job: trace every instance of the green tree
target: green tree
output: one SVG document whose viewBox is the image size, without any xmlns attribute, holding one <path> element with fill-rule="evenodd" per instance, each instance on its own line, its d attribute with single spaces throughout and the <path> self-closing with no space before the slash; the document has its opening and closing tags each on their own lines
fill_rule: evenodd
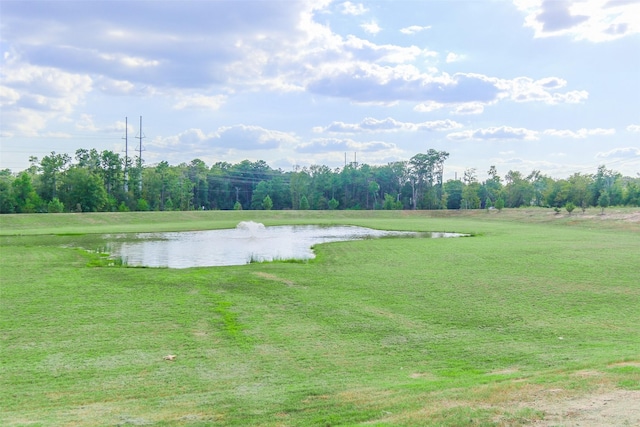
<svg viewBox="0 0 640 427">
<path fill-rule="evenodd" d="M 624 204 L 628 206 L 640 206 L 640 178 L 632 179 L 634 178 L 628 178 L 624 200 Z"/>
<path fill-rule="evenodd" d="M 32 213 L 37 212 L 41 204 L 41 200 L 35 191 L 32 182 L 31 175 L 25 171 L 22 171 L 12 183 L 12 192 L 15 203 L 15 209 L 17 213 Z"/>
<path fill-rule="evenodd" d="M 242 205 L 239 201 L 236 201 L 233 207 L 233 210 L 240 211 L 238 210 L 243 210 Z"/>
<path fill-rule="evenodd" d="M 64 204 L 56 197 L 50 201 L 47 205 L 47 212 L 50 213 L 60 213 L 64 211 Z"/>
<path fill-rule="evenodd" d="M 143 196 L 149 203 L 152 210 L 167 210 L 166 204 L 168 199 L 172 199 L 172 204 L 171 209 L 182 210 L 187 210 L 193 208 L 193 183 L 187 178 L 187 165 L 183 164 L 176 166 L 170 166 L 167 161 L 162 161 L 154 167 L 145 168 L 143 172 L 143 179 L 144 183 Z"/>
<path fill-rule="evenodd" d="M 594 177 L 593 185 L 591 186 L 592 198 L 596 203 L 603 190 L 607 191 L 611 205 L 617 205 L 622 203 L 622 186 L 621 181 L 622 177 L 620 173 L 606 169 L 605 164 L 598 167 L 597 172 Z"/>
<path fill-rule="evenodd" d="M 302 197 L 309 189 L 311 181 L 311 177 L 306 169 L 303 168 L 301 171 L 291 172 L 289 179 L 290 194 L 292 206 L 294 209 L 300 207 Z M 308 204 L 308 198 L 307 201 Z"/>
<path fill-rule="evenodd" d="M 101 168 L 101 164 L 102 160 L 100 155 L 96 149 L 86 150 L 88 149 L 79 149 L 75 151 L 76 166 L 89 169 L 91 172 L 96 173 Z"/>
<path fill-rule="evenodd" d="M 187 168 L 187 175 L 189 180 L 193 185 L 193 205 L 198 208 L 204 207 L 208 209 L 210 208 L 209 199 L 209 192 L 207 175 L 209 171 L 204 161 L 197 159 L 193 159 L 189 164 Z"/>
<path fill-rule="evenodd" d="M 75 166 L 67 170 L 63 180 L 63 184 L 65 188 L 64 197 L 62 200 L 68 210 L 71 211 L 77 210 L 79 206 L 82 212 L 94 212 L 103 210 L 107 203 L 107 194 L 101 178 L 97 175 L 84 168 Z"/>
<path fill-rule="evenodd" d="M 53 150 L 51 154 L 42 158 L 39 169 L 42 171 L 41 180 L 41 187 L 39 193 L 40 197 L 46 201 L 49 201 L 58 196 L 58 189 L 60 182 L 60 177 L 71 160 L 70 156 L 66 154 L 57 154 Z"/>
<path fill-rule="evenodd" d="M 441 197 L 443 192 L 442 185 L 443 169 L 444 161 L 448 158 L 449 153 L 442 151 L 437 151 L 433 149 L 429 149 L 426 154 L 420 153 L 412 157 L 409 162 L 409 169 L 410 173 L 409 178 L 412 190 L 412 201 L 413 209 L 417 209 L 419 206 L 429 209 L 440 208 Z"/>
<path fill-rule="evenodd" d="M 268 182 L 264 181 L 260 181 L 254 190 L 253 190 L 251 202 L 251 209 L 257 210 L 264 209 L 264 202 L 265 198 L 269 195 L 271 190 Z M 272 204 L 273 207 L 273 202 L 270 197 Z"/>
<path fill-rule="evenodd" d="M 310 209 L 310 206 L 307 198 L 306 195 L 302 195 L 302 196 L 300 199 L 300 204 L 299 209 L 302 210 L 306 210 Z"/>
<path fill-rule="evenodd" d="M 226 162 L 218 162 L 211 166 L 211 167 L 207 174 L 208 201 L 211 209 L 233 209 L 235 198 L 235 191 L 232 190 L 230 175 L 229 175 L 232 165 Z"/>
<path fill-rule="evenodd" d="M 262 205 L 264 210 L 271 210 L 273 206 L 273 203 L 271 198 L 268 194 L 263 200 L 263 201 Z"/>
<path fill-rule="evenodd" d="M 464 186 L 462 192 L 461 208 L 468 209 L 477 209 L 481 207 L 481 201 L 480 196 L 482 188 L 480 184 L 478 183 L 475 168 L 464 170 L 464 178 L 463 176 Z"/>
<path fill-rule="evenodd" d="M 505 204 L 504 199 L 500 198 L 496 199 L 495 204 L 495 208 L 499 211 L 500 211 L 504 208 Z"/>
<path fill-rule="evenodd" d="M 567 183 L 567 195 L 569 200 L 577 207 L 581 207 L 584 212 L 588 206 L 592 204 L 592 196 L 589 189 L 593 184 L 593 177 L 590 175 L 586 175 L 579 173 L 575 173 L 568 178 Z"/>
<path fill-rule="evenodd" d="M 108 150 L 104 150 L 100 155 L 100 174 L 102 177 L 105 189 L 108 196 L 113 196 L 123 188 L 123 171 L 122 167 L 123 165 L 122 160 L 118 154 Z"/>
<path fill-rule="evenodd" d="M 373 208 L 374 210 L 377 203 L 377 199 L 378 191 L 380 190 L 380 186 L 377 182 L 373 181 L 372 180 L 369 184 L 368 189 L 370 194 L 372 194 L 373 198 Z"/>
<path fill-rule="evenodd" d="M 387 193 L 386 192 L 384 196 L 383 209 L 388 210 L 401 210 L 402 208 L 402 202 L 396 200 L 396 198 L 391 195 Z"/>
<path fill-rule="evenodd" d="M 597 202 L 599 207 L 601 208 L 601 214 L 604 214 L 604 209 L 608 207 L 610 204 L 610 198 L 608 193 L 606 190 L 602 190 L 599 197 Z"/>
<path fill-rule="evenodd" d="M 464 183 L 460 180 L 448 180 L 444 185 L 444 190 L 447 195 L 447 209 L 461 209 L 462 196 L 464 188 Z"/>
<path fill-rule="evenodd" d="M 330 210 L 334 210 L 338 208 L 339 204 L 339 201 L 334 198 L 333 198 L 329 200 L 328 205 L 328 206 Z"/>
<path fill-rule="evenodd" d="M 0 170 L 0 213 L 14 213 L 16 208 L 16 201 L 12 189 L 12 183 L 14 179 L 9 169 Z"/>
<path fill-rule="evenodd" d="M 567 202 L 565 206 L 566 211 L 571 215 L 573 211 L 576 207 L 574 203 L 572 202 Z"/>
<path fill-rule="evenodd" d="M 509 171 L 504 179 L 507 183 L 504 189 L 506 196 L 505 202 L 508 207 L 515 208 L 523 206 L 529 206 L 534 199 L 534 190 L 532 184 L 525 179 L 519 171 Z"/>
<path fill-rule="evenodd" d="M 482 199 L 485 200 L 485 207 L 487 207 L 494 203 L 498 198 L 502 197 L 502 185 L 500 176 L 498 174 L 496 167 L 492 165 L 487 173 L 489 177 L 487 180 L 482 183 L 481 194 Z M 488 198 L 489 202 L 486 202 Z"/>
<path fill-rule="evenodd" d="M 144 199 L 141 198 L 137 200 L 136 206 L 136 210 L 139 211 L 149 211 L 150 209 L 148 202 Z"/>
</svg>

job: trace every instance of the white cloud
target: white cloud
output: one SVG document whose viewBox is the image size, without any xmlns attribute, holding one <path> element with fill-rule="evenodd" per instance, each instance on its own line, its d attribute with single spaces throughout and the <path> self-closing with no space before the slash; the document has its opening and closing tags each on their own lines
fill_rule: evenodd
<svg viewBox="0 0 640 427">
<path fill-rule="evenodd" d="M 148 59 L 140 57 L 118 54 L 112 54 L 102 53 L 97 55 L 106 61 L 111 62 L 115 62 L 121 66 L 133 68 L 141 68 L 156 67 L 160 65 L 160 61 L 152 59 Z"/>
<path fill-rule="evenodd" d="M 550 104 L 566 103 L 569 104 L 577 104 L 584 103 L 588 98 L 588 92 L 584 90 L 578 91 L 570 91 L 562 94 L 558 93 L 553 93 L 551 101 L 547 102 Z"/>
<path fill-rule="evenodd" d="M 586 165 L 573 163 L 559 163 L 546 160 L 527 159 L 519 157 L 494 157 L 490 159 L 490 164 L 496 165 L 500 171 L 505 172 L 509 170 L 519 171 L 524 174 L 528 171 L 538 170 L 544 174 L 556 178 L 565 178 L 569 175 L 568 171 L 572 171 L 585 170 Z"/>
<path fill-rule="evenodd" d="M 95 124 L 92 116 L 88 114 L 81 114 L 80 119 L 76 122 L 75 126 L 77 130 L 95 132 L 99 130 Z"/>
<path fill-rule="evenodd" d="M 345 1 L 347 2 L 342 3 L 342 13 L 348 15 L 355 15 L 353 16 L 361 15 L 367 12 L 369 10 L 361 3 L 359 3 L 355 4 L 349 1 Z"/>
<path fill-rule="evenodd" d="M 526 14 L 525 19 L 525 26 L 532 28 L 536 37 L 567 36 L 577 40 L 587 40 L 593 42 L 604 42 L 639 33 L 640 29 L 640 2 L 629 0 L 595 0 L 581 1 L 559 0 L 514 0 L 515 5 Z"/>
<path fill-rule="evenodd" d="M 372 22 L 360 24 L 360 26 L 366 33 L 370 34 L 375 35 L 382 31 L 382 28 L 374 21 L 370 21 Z"/>
<path fill-rule="evenodd" d="M 101 76 L 96 80 L 95 84 L 96 88 L 104 93 L 112 95 L 129 95 L 135 93 L 138 88 L 132 83 L 128 81 L 124 80 L 116 80 Z"/>
<path fill-rule="evenodd" d="M 18 91 L 4 85 L 0 85 L 0 107 L 5 108 L 16 104 L 20 98 L 20 94 Z"/>
<path fill-rule="evenodd" d="M 414 111 L 425 113 L 435 111 L 444 107 L 445 106 L 444 104 L 433 101 L 428 101 L 419 104 L 414 107 Z"/>
<path fill-rule="evenodd" d="M 503 97 L 508 98 L 516 102 L 542 102 L 552 105 L 562 103 L 583 103 L 588 97 L 588 92 L 583 90 L 578 91 L 576 90 L 563 93 L 551 92 L 566 85 L 566 81 L 557 77 L 549 77 L 537 80 L 527 77 L 518 77 L 511 80 L 498 80 L 497 85 L 503 92 Z"/>
<path fill-rule="evenodd" d="M 0 80 L 4 83 L 0 88 L 0 105 L 2 109 L 3 135 L 18 134 L 35 136 L 53 120 L 62 118 L 71 113 L 85 98 L 93 89 L 93 80 L 87 75 L 68 73 L 52 67 L 37 66 L 24 63 L 20 58 L 13 56 L 4 56 L 6 60 L 0 70 Z"/>
<path fill-rule="evenodd" d="M 422 73 L 413 65 L 401 65 L 392 67 L 375 64 L 357 62 L 338 67 L 330 65 L 326 69 L 319 70 L 317 79 L 309 83 L 308 88 L 311 92 L 337 97 L 342 97 L 361 102 L 389 102 L 402 100 L 423 102 L 432 101 L 439 103 L 482 102 L 491 102 L 497 99 L 500 91 L 496 85 L 495 80 L 482 75 L 461 73 L 453 75 L 445 73 L 436 76 Z"/>
<path fill-rule="evenodd" d="M 543 132 L 545 135 L 561 137 L 578 139 L 582 139 L 586 138 L 590 136 L 596 136 L 611 135 L 615 134 L 615 129 L 608 129 L 599 128 L 589 129 L 583 128 L 576 131 L 568 130 L 548 129 Z"/>
<path fill-rule="evenodd" d="M 334 122 L 325 127 L 317 127 L 312 130 L 318 133 L 322 132 L 339 133 L 359 133 L 366 132 L 370 133 L 383 132 L 397 132 L 401 131 L 405 132 L 428 131 L 445 131 L 460 128 L 464 125 L 451 120 L 440 120 L 417 123 L 401 122 L 389 117 L 381 120 L 369 117 L 358 123 L 354 123 Z"/>
<path fill-rule="evenodd" d="M 237 125 L 228 127 L 221 127 L 212 138 L 212 142 L 219 146 L 241 150 L 265 149 L 278 147 L 282 144 L 293 144 L 298 141 L 298 137 L 290 133 L 266 129 L 258 126 L 244 125 Z"/>
<path fill-rule="evenodd" d="M 608 158 L 629 159 L 633 159 L 640 158 L 640 148 L 636 147 L 625 147 L 623 148 L 616 148 L 612 150 L 605 152 L 599 152 L 596 156 L 596 158 Z"/>
<path fill-rule="evenodd" d="M 464 140 L 534 140 L 538 139 L 538 132 L 523 128 L 514 128 L 507 126 L 502 126 L 500 127 L 495 127 L 457 132 L 447 135 L 448 139 L 461 141 Z"/>
<path fill-rule="evenodd" d="M 453 110 L 451 114 L 462 115 L 473 115 L 480 114 L 484 112 L 484 104 L 476 102 L 468 102 L 470 103 L 465 103 L 457 105 Z"/>
<path fill-rule="evenodd" d="M 588 94 L 584 91 L 554 92 L 567 83 L 560 78 L 552 77 L 536 81 L 530 78 L 506 80 L 474 73 L 447 74 L 434 69 L 419 68 L 421 59 L 433 58 L 437 53 L 417 46 L 381 45 L 353 36 L 342 37 L 314 19 L 314 13 L 325 9 L 330 0 L 294 2 L 258 2 L 259 8 L 244 11 L 244 2 L 192 2 L 187 9 L 170 2 L 161 11 L 148 7 L 147 2 L 136 2 L 134 8 L 147 12 L 148 18 L 139 24 L 129 16 L 121 19 L 110 10 L 104 10 L 104 19 L 97 18 L 96 10 L 81 5 L 73 16 L 60 13 L 50 17 L 43 13 L 33 18 L 43 19 L 43 31 L 55 34 L 45 43 L 28 43 L 41 34 L 24 32 L 15 19 L 8 19 L 5 25 L 16 46 L 21 47 L 31 60 L 54 65 L 60 69 L 77 70 L 105 94 L 178 97 L 174 109 L 199 108 L 217 109 L 227 100 L 220 95 L 207 95 L 225 86 L 228 96 L 239 91 L 267 90 L 285 93 L 308 91 L 313 94 L 348 99 L 353 102 L 388 106 L 401 101 L 417 102 L 416 111 L 431 111 L 440 105 L 457 105 L 457 114 L 481 112 L 481 106 L 507 99 L 518 101 L 540 101 L 550 104 L 583 102 Z M 221 17 L 230 16 L 229 7 L 246 12 L 246 16 L 236 22 L 229 22 Z M 155 24 L 152 18 L 169 13 L 175 17 L 165 25 Z M 344 11 L 360 11 L 366 9 L 360 3 L 342 3 Z M 73 28 L 83 22 L 81 36 L 71 31 L 54 31 L 58 26 Z M 373 21 L 366 29 L 375 34 L 382 29 Z M 407 32 L 423 31 L 429 27 L 410 26 L 403 29 Z M 38 108 L 44 101 L 32 99 L 31 104 Z M 216 37 L 211 37 L 211 26 L 216 25 Z M 449 60 L 461 58 L 451 53 Z M 187 29 L 179 22 L 190 22 Z"/>
<path fill-rule="evenodd" d="M 311 142 L 300 144 L 295 148 L 295 152 L 306 153 L 321 153 L 338 152 L 342 153 L 347 152 L 397 152 L 398 150 L 396 144 L 382 141 L 359 142 L 349 139 L 325 138 L 311 140 Z"/>
<path fill-rule="evenodd" d="M 507 100 L 518 102 L 540 102 L 550 105 L 565 103 L 583 103 L 588 97 L 588 92 L 581 90 L 565 92 L 555 92 L 567 83 L 563 79 L 556 77 L 549 77 L 537 80 L 527 77 L 519 77 L 510 80 L 497 78 L 475 73 L 458 73 L 452 75 L 434 70 L 428 73 L 422 72 L 414 65 L 403 63 L 388 65 L 369 62 L 351 61 L 319 64 L 306 87 L 310 92 L 327 96 L 347 98 L 355 102 L 378 103 L 388 103 L 400 101 L 415 101 L 419 103 L 414 110 L 422 112 L 432 111 L 441 105 L 458 106 L 456 114 L 479 114 L 485 106 Z M 415 56 L 419 51 L 405 53 L 405 57 Z"/>
<path fill-rule="evenodd" d="M 431 29 L 431 26 L 421 26 L 414 25 L 400 29 L 400 32 L 407 35 L 411 35 L 424 31 Z"/>
<path fill-rule="evenodd" d="M 352 55 L 359 60 L 376 62 L 381 63 L 385 62 L 395 64 L 411 63 L 422 56 L 427 57 L 437 56 L 437 53 L 414 46 L 403 47 L 389 44 L 379 45 L 363 39 L 350 35 L 344 42 L 342 48 L 344 53 Z"/>
<path fill-rule="evenodd" d="M 567 85 L 567 81 L 561 78 L 557 77 L 549 77 L 541 79 L 535 81 L 534 84 L 540 87 L 550 90 L 559 89 L 564 87 Z"/>
<path fill-rule="evenodd" d="M 637 125 L 633 124 L 626 127 L 626 129 L 627 131 L 636 133 L 640 132 L 640 125 Z"/>
<path fill-rule="evenodd" d="M 58 68 L 71 73 L 86 74 L 93 77 L 163 87 L 201 88 L 236 80 L 240 75 L 246 78 L 271 77 L 263 68 L 299 54 L 302 46 L 312 49 L 315 42 L 326 41 L 331 32 L 328 28 L 313 21 L 314 14 L 330 4 L 329 0 L 310 1 L 310 0 L 291 2 L 258 2 L 249 4 L 245 2 L 189 2 L 188 6 L 174 2 L 166 2 L 159 8 L 145 1 L 131 4 L 124 15 L 106 2 L 78 3 L 71 14 L 60 2 L 47 2 L 47 7 L 35 8 L 22 2 L 3 5 L 3 40 L 10 40 L 10 46 L 32 63 Z M 233 68 L 240 63 L 246 68 Z"/>
<path fill-rule="evenodd" d="M 179 110 L 184 109 L 200 109 L 198 108 L 206 109 L 217 110 L 223 105 L 227 98 L 227 96 L 223 95 L 208 96 L 197 94 L 192 95 L 182 96 L 178 102 L 174 106 L 174 108 Z"/>
<path fill-rule="evenodd" d="M 151 143 L 156 147 L 190 151 L 194 153 L 207 153 L 210 149 L 219 152 L 227 152 L 232 149 L 242 151 L 274 149 L 284 145 L 294 145 L 300 140 L 294 134 L 268 129 L 257 126 L 239 124 L 239 125 L 220 127 L 216 132 L 206 133 L 197 128 L 189 129 L 176 135 L 155 140 Z"/>
<path fill-rule="evenodd" d="M 464 59 L 464 56 L 451 52 L 449 54 L 448 52 L 446 59 L 446 63 L 449 63 L 458 62 Z"/>
</svg>

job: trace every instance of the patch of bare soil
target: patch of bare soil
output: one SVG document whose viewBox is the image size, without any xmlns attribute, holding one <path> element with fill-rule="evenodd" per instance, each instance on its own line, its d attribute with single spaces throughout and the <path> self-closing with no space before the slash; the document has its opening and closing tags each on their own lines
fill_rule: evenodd
<svg viewBox="0 0 640 427">
<path fill-rule="evenodd" d="M 627 222 L 640 222 L 640 211 L 636 212 L 622 213 L 609 213 L 605 212 L 605 214 L 584 214 L 580 216 L 585 219 L 614 220 L 619 220 Z"/>
<path fill-rule="evenodd" d="M 544 420 L 535 421 L 532 425 L 539 427 L 576 427 L 631 426 L 636 427 L 640 426 L 640 390 L 614 390 L 562 401 L 548 402 L 538 402 L 532 405 L 537 409 L 545 412 Z"/>
<path fill-rule="evenodd" d="M 622 219 L 629 222 L 640 222 L 640 212 L 636 212 L 629 214 L 625 215 L 624 214 Z"/>
<path fill-rule="evenodd" d="M 287 286 L 292 287 L 290 286 L 295 286 L 295 282 L 285 279 L 284 279 L 272 274 L 264 272 L 255 272 L 254 274 L 262 278 L 269 280 L 274 281 L 285 284 Z"/>
<path fill-rule="evenodd" d="M 636 222 L 640 222 L 640 211 L 631 211 L 605 210 L 604 214 L 601 214 L 599 210 L 593 210 L 585 214 L 581 213 L 574 213 L 571 217 L 582 219 L 597 219 L 602 221 L 613 220 L 617 221 Z"/>
</svg>

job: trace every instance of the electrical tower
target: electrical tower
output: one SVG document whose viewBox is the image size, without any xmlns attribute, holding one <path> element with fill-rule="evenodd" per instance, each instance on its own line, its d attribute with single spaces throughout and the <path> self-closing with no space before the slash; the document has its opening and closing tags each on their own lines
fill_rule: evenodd
<svg viewBox="0 0 640 427">
<path fill-rule="evenodd" d="M 125 144 L 125 151 L 124 172 L 124 192 L 127 193 L 128 191 L 128 119 L 129 118 L 125 117 L 125 138 L 124 136 Z"/>
<path fill-rule="evenodd" d="M 139 153 L 137 162 L 137 166 L 139 175 L 138 188 L 140 193 L 142 193 L 142 162 L 143 164 L 142 155 L 143 148 L 142 143 L 142 139 L 145 138 L 142 131 L 142 116 L 140 116 L 140 120 L 139 135 L 138 137 L 139 141 L 139 149 L 138 147 Z"/>
</svg>

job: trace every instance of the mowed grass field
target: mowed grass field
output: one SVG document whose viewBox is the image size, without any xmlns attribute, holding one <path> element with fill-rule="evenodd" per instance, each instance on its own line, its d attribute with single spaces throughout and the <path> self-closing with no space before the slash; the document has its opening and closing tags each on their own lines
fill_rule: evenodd
<svg viewBox="0 0 640 427">
<path fill-rule="evenodd" d="M 501 426 L 524 425 L 546 419 L 544 402 L 560 401 L 610 390 L 640 390 L 640 211 L 627 209 L 556 215 L 549 209 L 495 211 L 387 212 L 315 212 L 311 211 L 179 212 L 20 215 L 0 215 L 0 426 L 69 426 L 130 425 L 189 426 L 341 426 L 348 425 Z M 193 230 L 235 227 L 242 219 L 272 224 L 352 224 L 382 229 L 473 233 L 473 237 L 442 239 L 381 239 L 318 245 L 316 259 L 308 262 L 280 262 L 181 270 L 108 266 L 102 256 L 71 246 L 98 247 L 101 233 Z"/>
</svg>

